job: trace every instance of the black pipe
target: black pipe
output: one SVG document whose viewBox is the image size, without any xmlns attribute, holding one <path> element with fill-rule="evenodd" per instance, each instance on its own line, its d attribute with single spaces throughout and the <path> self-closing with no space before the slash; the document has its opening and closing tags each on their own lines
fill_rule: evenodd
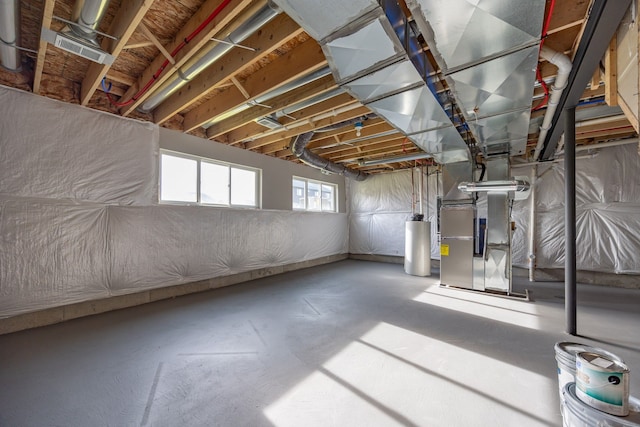
<svg viewBox="0 0 640 427">
<path fill-rule="evenodd" d="M 564 109 L 564 127 L 565 131 L 564 164 L 565 186 L 565 298 L 566 332 L 572 335 L 577 335 L 576 315 L 577 309 L 577 300 L 576 295 L 577 291 L 576 280 L 576 214 L 575 173 L 575 106 Z"/>
</svg>

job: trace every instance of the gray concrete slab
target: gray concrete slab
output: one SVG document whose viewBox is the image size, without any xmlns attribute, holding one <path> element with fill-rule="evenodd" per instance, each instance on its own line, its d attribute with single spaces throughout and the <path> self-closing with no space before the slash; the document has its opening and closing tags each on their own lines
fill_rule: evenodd
<svg viewBox="0 0 640 427">
<path fill-rule="evenodd" d="M 564 334 L 562 283 L 516 282 L 515 289 L 531 288 L 536 302 L 515 301 L 437 287 L 438 274 L 425 278 L 406 276 L 401 265 L 351 260 L 274 276 L 223 289 L 158 302 L 0 337 L 0 426 L 438 426 L 558 426 L 561 422 L 553 344 L 558 341 L 576 340 L 605 348 L 624 358 L 631 367 L 631 393 L 640 396 L 640 291 L 579 285 L 578 338 Z"/>
</svg>

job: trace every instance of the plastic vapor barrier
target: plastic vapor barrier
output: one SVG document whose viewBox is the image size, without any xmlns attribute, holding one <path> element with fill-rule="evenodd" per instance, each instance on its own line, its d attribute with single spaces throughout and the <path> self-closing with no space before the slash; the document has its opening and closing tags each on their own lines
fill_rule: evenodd
<svg viewBox="0 0 640 427">
<path fill-rule="evenodd" d="M 581 270 L 626 274 L 640 274 L 640 260 L 635 254 L 640 253 L 640 159 L 636 143 L 600 149 L 596 157 L 576 159 L 577 268 Z M 411 215 L 411 171 L 376 175 L 363 182 L 349 181 L 350 215 L 350 253 L 404 256 L 404 223 Z M 537 268 L 564 268 L 564 179 L 562 161 L 538 165 L 538 178 L 533 189 L 536 193 L 535 223 L 536 264 Z M 527 200 L 513 202 L 512 218 L 516 226 L 512 236 L 512 258 L 514 266 L 529 267 L 528 233 L 531 201 Z M 439 244 L 437 237 L 436 196 L 436 174 L 429 177 L 429 219 L 432 224 L 432 259 L 439 259 Z M 476 205 L 477 216 L 486 218 L 486 195 L 480 195 Z M 513 166 L 512 175 L 530 175 L 532 166 Z"/>
<path fill-rule="evenodd" d="M 2 125 L 0 136 L 0 193 L 16 196 L 79 200 L 128 205 L 148 205 L 157 200 L 157 160 L 159 141 L 159 133 L 157 125 L 126 119 L 0 86 L 0 118 Z"/>
<path fill-rule="evenodd" d="M 156 125 L 138 122 L 0 87 L 0 277 L 0 318 L 68 304 L 130 293 L 347 253 L 348 249 L 348 224 L 346 214 L 163 205 L 157 204 L 159 131 Z"/>
<path fill-rule="evenodd" d="M 405 256 L 405 222 L 412 217 L 412 194 L 411 169 L 397 172 L 371 176 L 365 181 L 359 182 L 351 180 L 347 181 L 348 198 L 350 203 L 349 232 L 349 243 L 350 253 L 401 256 Z M 424 180 L 423 193 L 423 211 L 425 216 L 424 221 L 431 221 L 431 259 L 440 259 L 439 243 L 437 237 L 437 175 L 433 174 Z M 418 192 L 418 175 L 415 173 L 415 191 Z M 427 194 L 430 194 L 429 207 L 429 214 L 427 218 Z"/>
<path fill-rule="evenodd" d="M 220 208 L 176 206 L 145 207 L 114 207 L 109 210 L 111 260 L 110 290 L 114 293 L 127 293 L 132 291 L 189 282 L 262 268 L 293 263 L 347 252 L 347 227 L 346 214 L 330 214 L 282 211 L 241 210 Z"/>
</svg>

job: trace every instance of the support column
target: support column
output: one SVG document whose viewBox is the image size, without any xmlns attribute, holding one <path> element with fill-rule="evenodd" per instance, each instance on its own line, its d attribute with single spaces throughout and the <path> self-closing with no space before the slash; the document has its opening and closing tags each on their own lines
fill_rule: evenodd
<svg viewBox="0 0 640 427">
<path fill-rule="evenodd" d="M 564 110 L 565 133 L 564 162 L 565 186 L 565 298 L 566 332 L 572 335 L 576 335 L 577 331 L 576 311 L 576 295 L 577 291 L 576 280 L 576 229 L 575 164 L 575 106 Z"/>
</svg>

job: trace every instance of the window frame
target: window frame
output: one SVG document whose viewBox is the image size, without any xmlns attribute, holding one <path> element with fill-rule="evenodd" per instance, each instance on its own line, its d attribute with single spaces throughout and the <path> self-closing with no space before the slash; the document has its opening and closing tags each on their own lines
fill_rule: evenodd
<svg viewBox="0 0 640 427">
<path fill-rule="evenodd" d="M 158 183 L 158 203 L 168 205 L 195 206 L 223 207 L 230 208 L 255 209 L 261 209 L 262 205 L 262 169 L 195 155 L 165 149 L 161 149 L 159 153 L 158 166 L 159 164 Z M 190 202 L 167 200 L 162 200 L 162 156 L 165 155 L 197 161 L 197 168 L 196 175 L 197 181 L 196 189 L 197 193 L 196 202 Z M 228 204 L 219 204 L 202 202 L 202 166 L 203 161 L 205 163 L 227 167 L 228 175 Z M 255 205 L 234 204 L 231 202 L 232 182 L 231 177 L 233 169 L 249 171 L 255 173 Z"/>
<path fill-rule="evenodd" d="M 331 213 L 339 213 L 338 194 L 339 189 L 338 184 L 294 175 L 291 181 L 291 206 L 293 211 L 306 212 Z M 295 180 L 304 182 L 304 190 L 303 192 L 305 208 L 294 207 L 294 203 L 293 194 L 294 188 L 293 181 Z M 320 194 L 320 209 L 309 209 L 309 197 L 308 195 L 310 182 L 318 185 Z M 322 202 L 323 186 L 328 186 L 333 188 L 333 204 L 334 208 L 331 210 L 326 210 L 322 208 Z"/>
</svg>

